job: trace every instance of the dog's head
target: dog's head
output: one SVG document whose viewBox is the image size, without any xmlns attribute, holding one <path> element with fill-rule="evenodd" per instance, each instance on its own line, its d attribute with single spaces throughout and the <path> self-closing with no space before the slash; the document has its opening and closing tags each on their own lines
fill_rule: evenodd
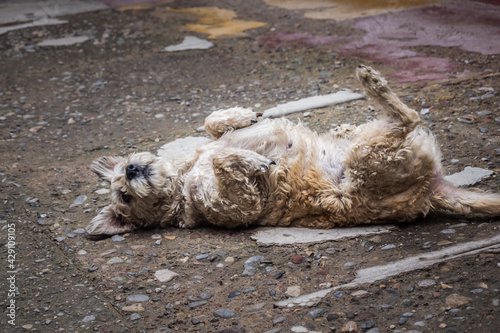
<svg viewBox="0 0 500 333">
<path fill-rule="evenodd" d="M 169 174 L 170 164 L 164 160 L 149 153 L 134 153 L 127 157 L 103 157 L 94 161 L 91 166 L 91 170 L 104 179 L 110 182 L 111 198 L 111 204 L 103 208 L 93 220 L 86 226 L 87 234 L 94 235 L 106 234 L 111 235 L 130 231 L 138 228 L 152 226 L 159 224 L 172 191 L 172 183 Z"/>
</svg>

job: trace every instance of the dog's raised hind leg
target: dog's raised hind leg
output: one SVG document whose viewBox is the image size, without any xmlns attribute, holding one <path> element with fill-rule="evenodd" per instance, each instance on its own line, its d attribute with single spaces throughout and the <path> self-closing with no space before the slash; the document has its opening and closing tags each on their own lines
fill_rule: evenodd
<svg viewBox="0 0 500 333">
<path fill-rule="evenodd" d="M 257 118 L 260 114 L 254 112 L 250 109 L 237 107 L 228 109 L 215 111 L 205 119 L 205 129 L 210 135 L 216 138 L 221 137 L 224 133 L 250 126 L 257 122 Z"/>
<path fill-rule="evenodd" d="M 397 123 L 400 126 L 404 128 L 409 132 L 415 128 L 420 123 L 420 118 L 417 112 L 406 105 L 396 96 L 389 87 L 386 80 L 382 77 L 380 73 L 367 66 L 359 65 L 356 72 L 358 78 L 368 95 L 379 103 L 383 108 L 390 120 Z"/>
</svg>

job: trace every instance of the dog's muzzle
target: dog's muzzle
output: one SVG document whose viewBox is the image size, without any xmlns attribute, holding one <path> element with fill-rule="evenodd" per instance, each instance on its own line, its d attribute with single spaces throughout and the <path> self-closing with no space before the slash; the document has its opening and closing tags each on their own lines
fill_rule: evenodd
<svg viewBox="0 0 500 333">
<path fill-rule="evenodd" d="M 138 166 L 134 164 L 128 164 L 126 167 L 125 171 L 127 179 L 130 180 L 134 179 L 140 172 L 140 170 Z"/>
</svg>

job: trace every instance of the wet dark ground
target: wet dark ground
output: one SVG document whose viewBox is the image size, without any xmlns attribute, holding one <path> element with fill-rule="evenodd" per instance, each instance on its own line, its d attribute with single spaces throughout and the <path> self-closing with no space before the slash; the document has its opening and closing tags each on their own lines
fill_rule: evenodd
<svg viewBox="0 0 500 333">
<path fill-rule="evenodd" d="M 266 22 L 267 26 L 247 31 L 247 36 L 217 38 L 213 49 L 170 53 L 160 51 L 166 46 L 180 42 L 185 35 L 197 35 L 180 27 L 195 19 L 181 15 L 159 14 L 156 8 L 126 11 L 108 10 L 68 16 L 68 24 L 17 30 L 0 36 L 0 180 L 2 244 L 8 246 L 8 225 L 14 224 L 16 241 L 16 326 L 7 325 L 7 331 L 76 332 L 169 332 L 279 332 L 302 331 L 334 332 L 347 331 L 347 322 L 357 323 L 356 331 L 389 332 L 398 330 L 428 332 L 497 332 L 500 326 L 499 287 L 500 258 L 497 252 L 487 252 L 451 261 L 358 288 L 369 292 L 365 297 L 353 297 L 350 291 L 328 296 L 314 308 L 274 308 L 274 301 L 285 299 L 288 288 L 299 286 L 302 294 L 353 280 L 356 269 L 382 264 L 412 255 L 498 234 L 499 219 L 480 220 L 434 216 L 400 227 L 388 234 L 319 244 L 263 247 L 250 239 L 251 230 L 224 230 L 208 228 L 193 230 L 149 230 L 123 235 L 124 239 L 89 239 L 81 230 L 109 199 L 94 192 L 105 187 L 87 168 L 93 159 L 103 155 L 122 155 L 137 151 L 155 151 L 163 144 L 179 137 L 207 135 L 196 130 L 211 111 L 238 105 L 261 111 L 280 103 L 348 88 L 359 89 L 353 70 L 361 62 L 381 70 L 391 82 L 401 79 L 400 68 L 362 55 L 342 55 L 344 42 L 308 45 L 293 40 L 264 43 L 278 33 L 306 33 L 312 36 L 364 36 L 352 20 L 338 22 L 306 19 L 301 11 L 273 8 L 260 2 L 217 2 L 218 8 L 237 9 L 238 19 Z M 443 150 L 443 163 L 448 174 L 460 171 L 467 165 L 494 170 L 495 174 L 477 185 L 484 190 L 500 191 L 498 176 L 500 165 L 499 63 L 497 55 L 466 51 L 457 47 L 415 46 L 411 49 L 430 57 L 439 57 L 455 64 L 445 79 L 394 83 L 394 90 L 412 107 L 422 113 L 423 123 L 435 133 Z M 378 106 L 368 99 L 343 105 L 290 116 L 321 132 L 341 123 L 361 123 L 380 115 Z M 83 44 L 61 47 L 37 47 L 39 41 L 70 35 L 91 35 L 91 40 Z M 9 306 L 7 247 L 3 246 L 2 291 L 1 306 Z M 245 260 L 255 256 L 263 256 L 254 276 L 242 276 Z M 166 284 L 155 280 L 154 272 L 165 268 L 180 274 Z M 469 298 L 465 304 L 456 307 L 445 301 L 453 293 Z M 187 1 L 170 6 L 189 7 L 214 5 L 204 1 Z M 214 311 L 228 309 L 235 314 L 225 319 Z M 148 296 L 145 302 L 126 298 L 132 295 Z M 381 250 L 388 244 L 396 245 L 393 249 Z M 1 322 L 9 320 L 6 309 Z"/>
</svg>

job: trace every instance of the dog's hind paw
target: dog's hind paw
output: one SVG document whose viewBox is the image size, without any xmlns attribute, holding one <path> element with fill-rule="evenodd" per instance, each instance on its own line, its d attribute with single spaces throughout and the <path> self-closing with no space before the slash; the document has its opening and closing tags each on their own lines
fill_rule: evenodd
<svg viewBox="0 0 500 333">
<path fill-rule="evenodd" d="M 363 65 L 359 65 L 356 72 L 358 78 L 361 83 L 365 89 L 370 90 L 381 92 L 388 90 L 387 81 L 383 78 L 379 72 L 368 66 Z"/>
</svg>

